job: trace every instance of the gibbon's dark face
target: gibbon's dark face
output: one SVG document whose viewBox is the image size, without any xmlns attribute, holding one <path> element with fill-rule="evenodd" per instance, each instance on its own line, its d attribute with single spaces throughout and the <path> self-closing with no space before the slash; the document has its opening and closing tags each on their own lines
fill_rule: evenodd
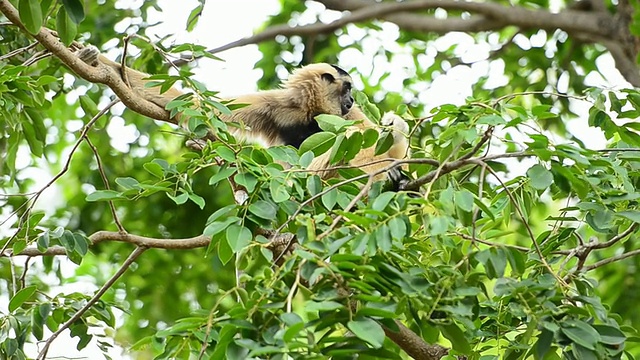
<svg viewBox="0 0 640 360">
<path fill-rule="evenodd" d="M 330 65 L 338 72 L 338 79 L 333 75 L 329 73 L 325 73 L 321 75 L 324 80 L 332 84 L 337 87 L 337 93 L 342 115 L 346 115 L 350 111 L 354 104 L 354 100 L 352 96 L 351 91 L 352 87 L 351 78 L 348 73 L 344 70 L 334 65 Z"/>
</svg>

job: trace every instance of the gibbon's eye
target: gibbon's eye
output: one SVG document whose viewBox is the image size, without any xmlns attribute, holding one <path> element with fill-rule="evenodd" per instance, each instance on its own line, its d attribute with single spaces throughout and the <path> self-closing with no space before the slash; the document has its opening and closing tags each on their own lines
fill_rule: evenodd
<svg viewBox="0 0 640 360">
<path fill-rule="evenodd" d="M 335 77 L 332 75 L 328 73 L 324 73 L 320 76 L 323 77 L 321 78 L 331 83 L 335 82 Z"/>
<path fill-rule="evenodd" d="M 343 83 L 343 91 L 342 89 L 343 94 L 345 94 L 351 91 L 352 86 L 350 82 L 349 83 L 348 81 Z"/>
</svg>

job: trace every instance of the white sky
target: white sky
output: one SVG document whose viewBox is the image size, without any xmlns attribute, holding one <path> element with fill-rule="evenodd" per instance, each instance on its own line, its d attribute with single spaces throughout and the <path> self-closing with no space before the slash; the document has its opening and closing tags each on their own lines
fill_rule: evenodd
<svg viewBox="0 0 640 360">
<path fill-rule="evenodd" d="M 188 33 L 183 29 L 189 13 L 198 3 L 194 0 L 159 0 L 163 13 L 152 12 L 148 22 L 163 21 L 162 25 L 145 34 L 155 40 L 171 32 L 175 35 L 176 43 L 189 42 L 213 48 L 252 34 L 255 26 L 261 25 L 270 14 L 278 13 L 280 6 L 278 0 L 215 0 L 207 2 L 202 18 L 193 33 Z M 254 91 L 261 72 L 252 68 L 261 55 L 256 46 L 252 45 L 216 54 L 227 61 L 201 60 L 195 72 L 198 79 L 223 95 L 241 94 Z M 412 54 L 404 53 L 394 42 L 399 30 L 394 25 L 384 24 L 379 40 L 388 42 L 388 48 L 397 54 L 392 64 L 383 63 L 376 59 L 366 59 L 378 50 L 380 43 L 367 40 L 361 43 L 364 49 L 363 53 L 350 49 L 340 55 L 341 65 L 347 69 L 355 68 L 357 72 L 377 77 L 386 72 L 396 71 L 397 76 L 388 77 L 383 87 L 390 91 L 401 91 L 403 78 L 412 74 L 397 70 L 413 64 Z M 486 72 L 495 73 L 491 80 L 497 85 L 504 81 L 501 65 L 481 61 L 477 65 L 456 68 L 444 75 L 438 77 L 420 94 L 420 100 L 431 107 L 446 103 L 462 104 L 466 96 L 471 96 L 471 84 Z M 463 34 L 449 34 L 436 42 L 425 54 L 425 61 L 435 52 L 449 47 L 453 43 L 461 44 L 459 50 L 467 61 L 482 57 L 490 48 L 485 45 L 474 45 L 471 38 Z M 64 335 L 55 341 L 49 353 L 50 357 L 63 356 L 81 359 L 104 359 L 94 343 L 79 353 L 75 351 L 76 340 Z M 593 74 L 586 78 L 589 85 L 611 88 L 625 86 L 625 81 L 616 70 L 610 55 L 598 58 L 598 66 L 605 72 L 607 80 Z M 569 128 L 579 129 L 582 139 L 588 139 L 590 144 L 604 142 L 601 131 L 586 127 L 587 107 L 578 105 L 578 110 L 585 113 L 583 118 L 569 122 Z M 131 130 L 116 118 L 110 126 L 109 133 L 125 139 L 131 137 Z M 90 294 L 97 288 L 89 282 L 80 282 L 65 286 L 64 292 L 79 291 Z M 51 205 L 57 191 L 53 186 L 43 197 L 41 202 Z M 5 295 L 0 295 L 0 309 L 6 311 L 9 298 Z M 334 12 L 327 12 L 320 18 L 324 21 L 330 21 L 339 15 Z M 109 354 L 115 359 L 127 359 L 119 348 Z M 531 46 L 528 39 L 516 39 L 520 47 Z M 72 277 L 75 266 L 70 263 L 63 268 Z M 31 178 L 49 179 L 51 174 L 39 174 Z M 113 146 L 124 151 L 128 145 L 124 142 Z M 341 46 L 349 46 L 349 39 L 340 39 Z M 32 347 L 29 356 L 36 356 L 36 350 Z M 356 28 L 350 34 L 358 36 Z M 134 2 L 142 0 L 127 0 L 126 3 Z M 128 23 L 122 23 L 124 29 Z"/>
</svg>

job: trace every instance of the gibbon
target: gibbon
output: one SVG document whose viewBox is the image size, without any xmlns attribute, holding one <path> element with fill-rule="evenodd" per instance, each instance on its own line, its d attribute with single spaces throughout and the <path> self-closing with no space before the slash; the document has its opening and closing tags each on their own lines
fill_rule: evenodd
<svg viewBox="0 0 640 360">
<path fill-rule="evenodd" d="M 370 128 L 379 129 L 355 104 L 351 93 L 352 79 L 346 71 L 336 66 L 323 63 L 318 63 L 305 66 L 294 71 L 279 89 L 262 91 L 233 98 L 232 103 L 248 104 L 233 111 L 231 115 L 218 114 L 222 121 L 241 123 L 245 127 L 230 127 L 229 131 L 243 140 L 258 143 L 266 146 L 289 145 L 299 148 L 304 140 L 321 130 L 314 116 L 321 114 L 329 114 L 341 116 L 346 120 L 362 120 L 347 130 L 347 135 L 356 131 L 363 131 Z M 395 143 L 383 154 L 375 155 L 373 147 L 363 149 L 348 163 L 370 174 L 377 172 L 389 165 L 389 161 L 378 161 L 382 159 L 403 159 L 409 155 L 409 144 L 407 138 L 409 126 L 403 119 L 392 113 L 386 113 L 381 120 L 381 125 L 390 127 Z M 92 66 L 105 65 L 127 80 L 130 87 L 145 99 L 163 108 L 172 100 L 184 93 L 173 87 L 161 94 L 159 87 L 144 87 L 149 75 L 129 68 L 124 77 L 121 64 L 112 61 L 101 55 L 96 46 L 88 46 L 77 51 L 80 59 Z M 330 169 L 330 151 L 313 159 L 309 169 L 317 172 L 324 178 L 334 177 L 337 172 Z M 397 171 L 389 177 L 394 181 L 398 181 Z M 384 179 L 386 174 L 377 174 L 376 180 Z"/>
</svg>

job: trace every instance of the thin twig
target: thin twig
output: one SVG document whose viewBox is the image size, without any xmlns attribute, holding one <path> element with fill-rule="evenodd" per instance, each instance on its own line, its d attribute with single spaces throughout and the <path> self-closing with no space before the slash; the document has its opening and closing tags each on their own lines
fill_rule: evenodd
<svg viewBox="0 0 640 360">
<path fill-rule="evenodd" d="M 114 100 L 99 112 L 84 126 L 82 131 L 72 148 L 63 167 L 56 175 L 25 203 L 26 204 L 31 203 L 27 207 L 20 219 L 20 224 L 15 232 L 0 250 L 0 254 L 4 253 L 13 239 L 15 239 L 23 228 L 24 223 L 26 223 L 27 218 L 35 205 L 38 199 L 45 190 L 51 186 L 68 171 L 72 158 L 79 146 L 86 137 L 87 134 L 98 119 L 103 115 L 114 105 L 118 102 L 118 100 Z M 2 226 L 10 217 L 10 215 L 7 219 L 0 223 Z M 14 213 L 19 210 L 17 208 Z"/>
<path fill-rule="evenodd" d="M 599 261 L 591 265 L 583 267 L 583 272 L 587 272 L 599 267 L 628 258 L 636 255 L 640 255 L 640 249 L 638 249 L 616 256 Z"/>
<path fill-rule="evenodd" d="M 568 285 L 563 279 L 558 276 L 548 263 L 545 258 L 539 245 L 536 240 L 535 236 L 516 200 L 510 190 L 498 175 L 498 174 L 494 172 L 492 168 L 487 165 L 486 163 L 479 161 L 479 164 L 486 167 L 487 169 L 501 185 L 507 194 L 516 211 L 529 235 L 535 248 L 538 255 L 540 261 L 543 265 L 554 277 L 562 286 L 567 287 Z"/>
<path fill-rule="evenodd" d="M 80 319 L 101 297 L 126 271 L 131 265 L 147 248 L 143 247 L 136 247 L 118 270 L 99 290 L 90 300 L 67 321 L 56 330 L 46 341 L 43 348 L 36 359 L 45 359 L 50 346 L 55 339 L 64 331 L 69 328 L 72 324 Z"/>
<path fill-rule="evenodd" d="M 28 51 L 36 46 L 40 43 L 36 42 L 33 43 L 21 48 L 13 50 L 8 53 L 4 55 L 0 56 L 0 61 L 1 61 L 5 60 L 22 53 Z"/>
<path fill-rule="evenodd" d="M 623 239 L 632 233 L 638 228 L 639 224 L 634 222 L 631 226 L 621 233 L 613 237 L 609 240 L 605 242 L 599 243 L 597 242 L 586 245 L 592 249 L 601 249 L 610 247 L 619 241 Z"/>
<path fill-rule="evenodd" d="M 302 259 L 300 263 L 296 272 L 296 276 L 293 284 L 292 285 L 290 290 L 287 295 L 286 300 L 286 310 L 288 313 L 292 312 L 292 307 L 293 297 L 295 294 L 299 284 L 300 284 L 301 275 L 301 271 L 306 261 L 306 259 Z"/>
<path fill-rule="evenodd" d="M 97 149 L 90 140 L 88 136 L 84 138 L 91 149 L 94 154 L 99 172 L 105 186 L 105 190 L 110 190 L 109 182 L 107 178 Z M 119 219 L 116 211 L 115 206 L 112 200 L 108 200 L 108 204 L 111 212 L 115 223 L 119 231 L 126 234 L 126 231 Z"/>
<path fill-rule="evenodd" d="M 349 212 L 357 202 L 361 200 L 371 187 L 373 183 L 374 176 L 370 175 L 368 180 L 365 186 L 363 186 L 361 190 L 343 210 L 345 212 Z M 333 221 L 331 225 L 322 233 L 317 237 L 317 240 L 320 240 L 326 236 L 332 231 L 333 231 L 338 224 L 342 219 L 344 215 L 338 215 Z"/>
<path fill-rule="evenodd" d="M 455 232 L 454 234 L 464 239 L 474 242 L 474 241 L 480 243 L 494 247 L 505 247 L 514 249 L 523 252 L 528 252 L 532 249 L 529 248 L 516 245 L 506 244 L 500 244 L 477 238 L 478 237 L 475 238 L 466 234 L 459 232 Z"/>
</svg>

